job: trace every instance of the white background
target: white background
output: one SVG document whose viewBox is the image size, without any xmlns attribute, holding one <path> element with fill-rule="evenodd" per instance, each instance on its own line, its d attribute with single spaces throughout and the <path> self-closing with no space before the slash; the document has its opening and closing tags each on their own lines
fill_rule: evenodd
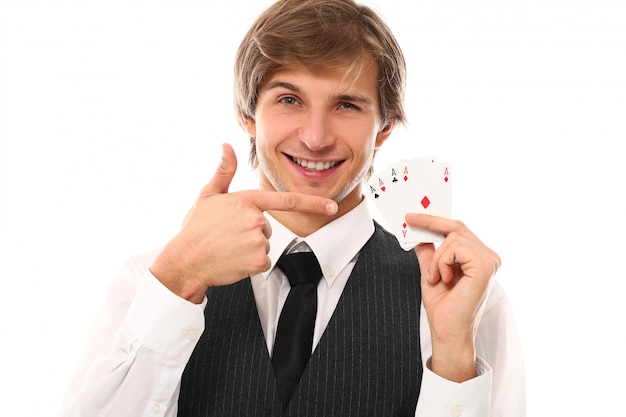
<svg viewBox="0 0 626 417">
<path fill-rule="evenodd" d="M 257 182 L 246 165 L 248 143 L 232 112 L 231 71 L 235 49 L 251 22 L 269 2 L 260 1 L 86 1 L 0 0 L 0 303 L 2 416 L 54 416 L 80 355 L 88 327 L 109 283 L 126 257 L 162 245 L 175 232 L 201 186 L 212 176 L 224 140 L 234 145 L 241 163 L 232 189 L 253 188 Z M 453 212 L 500 254 L 504 262 L 498 277 L 513 302 L 526 359 L 529 416 L 582 415 L 616 415 L 623 412 L 625 328 L 626 311 L 623 294 L 625 221 L 623 146 L 626 136 L 626 8 L 622 0 L 424 1 L 371 0 L 396 33 L 407 57 L 409 76 L 407 103 L 410 126 L 397 132 L 378 155 L 377 168 L 404 157 L 434 154 L 455 167 Z"/>
</svg>

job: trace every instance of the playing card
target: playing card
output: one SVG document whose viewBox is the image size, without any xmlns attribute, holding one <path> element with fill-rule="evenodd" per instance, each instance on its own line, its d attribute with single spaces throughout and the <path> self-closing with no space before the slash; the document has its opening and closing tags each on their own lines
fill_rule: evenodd
<svg viewBox="0 0 626 417">
<path fill-rule="evenodd" d="M 407 241 L 408 227 L 404 219 L 406 215 L 411 194 L 419 182 L 419 178 L 424 174 L 420 172 L 422 170 L 422 166 L 433 160 L 429 158 L 416 158 L 409 160 L 403 160 L 391 165 L 395 168 L 397 181 L 393 189 L 393 210 L 389 215 L 389 220 L 391 224 L 392 231 L 397 237 L 402 246 Z"/>
<path fill-rule="evenodd" d="M 366 193 L 372 200 L 378 209 L 384 216 L 388 216 L 393 208 L 392 195 L 388 188 L 388 176 L 387 176 L 386 170 L 372 176 L 366 183 Z"/>
<path fill-rule="evenodd" d="M 404 246 L 414 247 L 417 243 L 428 242 L 442 242 L 445 236 L 430 231 L 409 226 L 404 221 L 404 217 L 408 212 L 415 213 L 420 213 L 449 218 L 451 217 L 451 196 L 452 174 L 450 165 L 446 163 L 435 162 L 420 160 L 411 167 L 418 179 L 412 183 L 404 198 L 405 202 L 402 204 L 403 216 L 400 226 Z"/>
<path fill-rule="evenodd" d="M 367 183 L 367 190 L 368 194 L 378 208 L 403 249 L 408 250 L 423 242 L 441 242 L 444 237 L 426 230 L 411 227 L 405 221 L 405 214 L 410 213 L 423 213 L 450 218 L 451 214 L 451 195 L 452 173 L 450 164 L 437 162 L 433 156 L 402 160 L 390 165 L 382 171 L 375 174 Z"/>
</svg>

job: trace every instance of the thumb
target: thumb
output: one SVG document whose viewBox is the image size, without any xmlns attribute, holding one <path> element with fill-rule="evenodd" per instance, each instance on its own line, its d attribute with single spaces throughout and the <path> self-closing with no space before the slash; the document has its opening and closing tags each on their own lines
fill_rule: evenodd
<svg viewBox="0 0 626 417">
<path fill-rule="evenodd" d="M 216 194 L 227 193 L 231 182 L 237 169 L 237 161 L 235 153 L 231 145 L 224 143 L 222 146 L 222 158 L 213 177 L 207 185 L 203 189 L 201 195 L 203 197 L 208 197 Z"/>
</svg>

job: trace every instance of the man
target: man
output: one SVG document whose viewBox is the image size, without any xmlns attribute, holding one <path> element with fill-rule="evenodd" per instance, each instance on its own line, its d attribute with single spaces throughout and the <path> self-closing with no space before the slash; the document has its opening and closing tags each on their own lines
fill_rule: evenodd
<svg viewBox="0 0 626 417">
<path fill-rule="evenodd" d="M 349 0 L 279 0 L 260 16 L 240 45 L 235 64 L 235 100 L 238 117 L 251 142 L 251 160 L 259 175 L 259 190 L 229 192 L 229 186 L 238 165 L 232 148 L 225 143 L 221 162 L 179 231 L 160 252 L 131 259 L 113 285 L 101 321 L 94 327 L 86 359 L 69 391 L 61 416 L 334 415 L 523 416 L 525 412 L 521 357 L 506 297 L 493 279 L 501 259 L 459 221 L 406 213 L 408 225 L 443 234 L 446 240 L 437 248 L 425 243 L 406 253 L 390 235 L 373 222 L 360 188 L 371 169 L 375 152 L 405 119 L 403 108 L 405 69 L 402 53 L 389 29 L 374 12 Z M 283 378 L 278 351 L 282 352 L 283 317 L 304 309 L 304 301 L 295 302 L 296 312 L 285 314 L 292 289 L 290 273 L 280 260 L 294 253 L 314 253 L 321 277 L 313 292 L 317 297 L 304 365 L 295 377 Z M 282 379 L 290 379 L 290 388 L 283 388 Z"/>
</svg>

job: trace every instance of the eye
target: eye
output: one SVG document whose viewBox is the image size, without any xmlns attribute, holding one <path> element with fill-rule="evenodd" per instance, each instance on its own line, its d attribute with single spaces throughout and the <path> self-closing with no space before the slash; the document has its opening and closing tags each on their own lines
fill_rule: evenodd
<svg viewBox="0 0 626 417">
<path fill-rule="evenodd" d="M 344 102 L 340 103 L 339 107 L 343 109 L 350 109 L 358 110 L 362 109 L 358 106 L 352 103 L 348 102 Z"/>
<path fill-rule="evenodd" d="M 280 97 L 279 102 L 282 103 L 292 105 L 299 105 L 299 102 L 294 97 L 290 96 L 286 96 L 281 98 Z"/>
</svg>

